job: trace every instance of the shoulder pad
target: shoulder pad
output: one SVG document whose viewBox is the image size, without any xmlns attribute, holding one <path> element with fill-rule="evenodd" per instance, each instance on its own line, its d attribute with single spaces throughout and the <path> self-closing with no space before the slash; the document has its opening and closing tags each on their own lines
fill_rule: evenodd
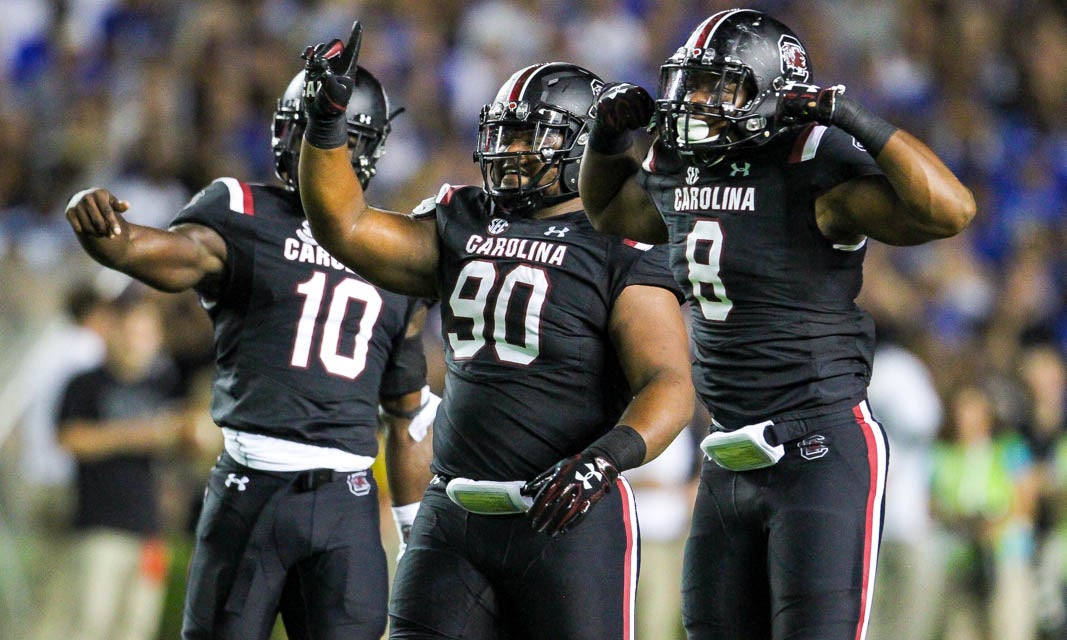
<svg viewBox="0 0 1067 640">
<path fill-rule="evenodd" d="M 813 124 L 805 128 L 794 140 L 792 150 L 789 157 L 789 163 L 805 162 L 815 157 L 824 136 L 828 130 L 827 126 Z"/>
<path fill-rule="evenodd" d="M 254 203 L 251 186 L 234 178 L 222 177 L 213 181 L 196 194 L 192 198 L 185 208 L 191 208 L 199 204 L 219 203 L 227 207 L 230 211 L 247 215 L 254 216 Z"/>
<path fill-rule="evenodd" d="M 452 204 L 453 198 L 460 191 L 470 187 L 463 185 L 455 186 L 445 183 L 441 187 L 436 196 L 425 199 L 416 207 L 412 211 L 412 216 L 416 218 L 424 218 L 436 212 L 436 206 L 448 206 Z"/>
</svg>

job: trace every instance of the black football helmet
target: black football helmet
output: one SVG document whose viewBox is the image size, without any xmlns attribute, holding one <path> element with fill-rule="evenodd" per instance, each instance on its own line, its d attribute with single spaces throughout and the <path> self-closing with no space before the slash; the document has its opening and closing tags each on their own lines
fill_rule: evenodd
<svg viewBox="0 0 1067 640">
<path fill-rule="evenodd" d="M 788 81 L 813 83 L 813 73 L 806 49 L 797 37 L 786 25 L 759 10 L 731 9 L 714 14 L 698 25 L 683 46 L 662 65 L 656 113 L 656 126 L 662 142 L 668 147 L 703 162 L 715 161 L 728 151 L 744 146 L 754 146 L 766 143 L 784 128 L 775 118 L 777 102 L 775 90 Z M 692 100 L 698 91 L 702 99 Z"/>
<path fill-rule="evenodd" d="M 562 62 L 551 62 L 532 65 L 518 71 L 503 84 L 492 103 L 482 106 L 479 123 L 479 138 L 473 159 L 480 164 L 485 190 L 505 215 L 526 215 L 538 208 L 577 197 L 579 162 L 584 151 L 596 98 L 603 87 L 603 81 L 590 71 L 576 65 Z M 560 184 L 559 194 L 548 195 L 547 191 L 555 184 Z M 558 170 L 549 177 L 552 167 Z"/>
<path fill-rule="evenodd" d="M 362 67 L 357 67 L 354 89 L 346 110 L 346 119 L 349 138 L 348 145 L 351 152 L 351 163 L 364 189 L 376 171 L 375 165 L 384 152 L 385 141 L 391 130 L 391 121 L 402 109 L 390 114 L 388 97 L 378 80 Z M 290 82 L 281 99 L 277 101 L 272 130 L 272 146 L 276 174 L 290 191 L 297 189 L 297 162 L 301 141 L 306 125 L 306 117 L 303 106 L 304 71 L 300 71 Z"/>
</svg>

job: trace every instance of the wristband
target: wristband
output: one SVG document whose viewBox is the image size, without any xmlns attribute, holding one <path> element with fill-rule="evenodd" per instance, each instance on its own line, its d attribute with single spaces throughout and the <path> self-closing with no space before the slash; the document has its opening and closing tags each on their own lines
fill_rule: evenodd
<svg viewBox="0 0 1067 640">
<path fill-rule="evenodd" d="M 336 116 L 309 118 L 304 136 L 308 143 L 317 148 L 327 150 L 346 146 L 348 142 L 348 134 L 345 114 L 341 113 Z"/>
<path fill-rule="evenodd" d="M 633 145 L 633 137 L 631 131 L 616 132 L 612 132 L 593 121 L 587 143 L 587 148 L 604 155 L 617 155 L 623 153 Z"/>
<path fill-rule="evenodd" d="M 899 129 L 861 106 L 857 101 L 839 94 L 836 98 L 832 116 L 832 123 L 849 133 L 859 142 L 863 145 L 871 156 L 876 158 L 890 138 Z"/>
<path fill-rule="evenodd" d="M 644 459 L 647 453 L 647 446 L 642 436 L 631 427 L 619 424 L 592 443 L 585 451 L 607 459 L 619 472 L 637 467 L 644 463 Z"/>
</svg>

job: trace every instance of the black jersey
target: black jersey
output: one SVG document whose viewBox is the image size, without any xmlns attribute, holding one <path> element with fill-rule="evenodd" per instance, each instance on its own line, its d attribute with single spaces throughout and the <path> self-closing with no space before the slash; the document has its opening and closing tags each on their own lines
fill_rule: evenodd
<svg viewBox="0 0 1067 640">
<path fill-rule="evenodd" d="M 222 290 L 215 298 L 201 297 L 215 327 L 216 366 L 211 416 L 221 426 L 374 457 L 377 451 L 378 402 L 380 395 L 395 396 L 417 390 L 424 384 L 424 366 L 410 375 L 389 375 L 393 388 L 381 388 L 382 374 L 395 368 L 409 319 L 419 302 L 374 287 L 329 255 L 313 238 L 297 194 L 276 187 L 243 183 L 224 177 L 204 188 L 178 215 L 172 224 L 197 223 L 213 228 L 227 243 L 227 262 Z"/>
<path fill-rule="evenodd" d="M 816 228 L 814 201 L 820 194 L 853 177 L 882 173 L 871 157 L 852 137 L 839 129 L 813 125 L 784 133 L 756 153 L 732 155 L 712 167 L 688 166 L 657 143 L 650 151 L 637 178 L 659 210 L 669 230 L 671 269 L 689 299 L 697 361 L 693 377 L 699 395 L 715 418 L 729 428 L 764 419 L 815 415 L 856 403 L 869 381 L 873 343 L 873 321 L 854 303 L 861 286 L 865 242 L 855 246 L 833 245 Z"/>
<path fill-rule="evenodd" d="M 436 216 L 439 246 L 438 289 L 441 293 L 442 338 L 446 349 L 447 374 L 443 400 L 434 425 L 434 472 L 444 475 L 489 480 L 526 480 L 563 458 L 582 449 L 614 425 L 632 396 L 607 332 L 613 302 L 626 286 L 638 284 L 669 288 L 682 300 L 667 266 L 665 246 L 657 249 L 594 231 L 583 211 L 542 219 L 496 217 L 483 189 L 472 187 L 455 188 L 445 185 L 436 199 L 429 199 L 415 211 L 415 216 Z"/>
</svg>

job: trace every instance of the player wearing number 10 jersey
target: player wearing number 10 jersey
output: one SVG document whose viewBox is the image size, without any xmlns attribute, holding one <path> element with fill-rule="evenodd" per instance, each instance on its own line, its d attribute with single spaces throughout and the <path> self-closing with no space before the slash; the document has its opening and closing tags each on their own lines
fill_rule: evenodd
<svg viewBox="0 0 1067 640">
<path fill-rule="evenodd" d="M 377 484 L 370 467 L 378 451 L 379 406 L 389 428 L 386 439 L 387 468 L 394 504 L 416 503 L 429 479 L 428 443 L 412 425 L 427 422 L 427 414 L 418 415 L 423 404 L 426 369 L 420 332 L 425 309 L 419 300 L 377 289 L 333 258 L 312 237 L 296 191 L 296 168 L 303 127 L 303 72 L 292 80 L 275 113 L 273 144 L 277 173 L 285 186 L 247 184 L 232 178 L 217 179 L 196 195 L 165 230 L 131 224 L 119 214 L 131 207 L 104 189 L 87 190 L 73 199 L 67 215 L 85 249 L 98 261 L 166 291 L 196 289 L 214 325 L 216 354 L 211 416 L 223 431 L 225 448 L 209 478 L 190 568 L 182 635 L 187 639 L 268 639 L 280 611 L 290 638 L 342 638 L 378 640 L 386 627 L 387 563 L 381 542 Z M 346 118 L 347 156 L 364 184 L 369 180 L 389 129 L 388 102 L 378 82 L 359 69 L 357 91 Z"/>
<path fill-rule="evenodd" d="M 308 58 L 308 73 L 316 71 L 320 88 L 302 150 L 301 195 L 316 237 L 338 257 L 383 286 L 410 294 L 439 297 L 448 369 L 444 395 L 434 428 L 434 480 L 423 499 L 396 577 L 390 606 L 391 638 L 557 638 L 563 640 L 632 640 L 638 542 L 631 492 L 618 472 L 657 456 L 686 424 L 694 409 L 685 329 L 664 251 L 595 232 L 582 212 L 575 188 L 577 164 L 599 79 L 584 68 L 564 63 L 536 64 L 516 72 L 482 111 L 476 155 L 483 171 L 484 187 L 444 188 L 408 216 L 368 207 L 329 123 L 331 110 L 344 103 L 343 81 L 328 76 L 316 56 L 327 48 L 320 44 Z M 523 497 L 533 505 L 524 516 Z"/>
</svg>

